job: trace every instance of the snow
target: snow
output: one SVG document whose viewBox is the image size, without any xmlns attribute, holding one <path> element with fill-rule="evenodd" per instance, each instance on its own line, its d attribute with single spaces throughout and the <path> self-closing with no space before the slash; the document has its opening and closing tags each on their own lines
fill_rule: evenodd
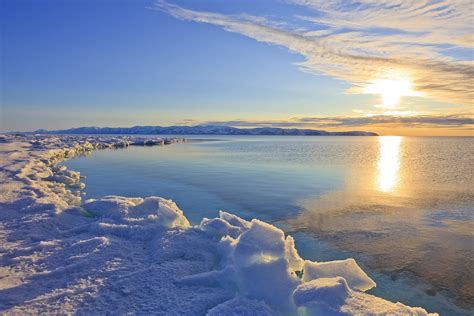
<svg viewBox="0 0 474 316">
<path fill-rule="evenodd" d="M 58 165 L 60 161 L 80 155 L 88 155 L 92 150 L 135 145 L 162 145 L 180 141 L 176 139 L 94 136 L 2 135 L 0 139 L 0 280 L 0 314 L 74 313 L 91 314 L 117 313 L 211 315 L 358 315 L 362 314 L 429 315 L 425 310 L 390 302 L 364 292 L 375 286 L 373 280 L 351 259 L 329 262 L 314 262 L 299 257 L 293 238 L 274 226 L 256 219 L 249 221 L 221 210 L 218 218 L 203 219 L 199 225 L 191 226 L 185 215 L 173 201 L 158 197 L 130 197 L 110 196 L 82 201 L 81 191 L 84 187 L 79 173 Z"/>
<path fill-rule="evenodd" d="M 113 218 L 120 222 L 137 224 L 138 223 L 151 222 L 157 225 L 168 228 L 186 228 L 190 226 L 189 222 L 182 212 L 173 201 L 168 200 L 158 197 L 148 197 L 144 199 L 140 198 L 128 198 L 117 196 L 106 196 L 101 199 L 91 199 L 87 200 L 80 206 L 80 210 L 91 216 L 106 218 Z"/>
<path fill-rule="evenodd" d="M 327 309 L 337 311 L 341 306 L 345 304 L 346 299 L 351 296 L 351 291 L 345 279 L 341 277 L 336 277 L 332 278 L 320 278 L 300 284 L 295 290 L 293 294 L 294 301 L 297 306 L 313 305 L 322 305 Z"/>
<path fill-rule="evenodd" d="M 232 299 L 221 304 L 215 307 L 208 311 L 207 316 L 219 316 L 223 315 L 238 316 L 252 316 L 256 315 L 263 316 L 270 316 L 276 314 L 270 307 L 261 301 L 247 299 L 238 295 L 236 298 Z"/>
</svg>

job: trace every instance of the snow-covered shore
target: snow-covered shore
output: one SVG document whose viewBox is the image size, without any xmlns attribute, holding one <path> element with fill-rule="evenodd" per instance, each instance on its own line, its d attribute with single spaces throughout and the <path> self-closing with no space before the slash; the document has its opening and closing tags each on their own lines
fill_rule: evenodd
<svg viewBox="0 0 474 316">
<path fill-rule="evenodd" d="M 425 310 L 387 301 L 365 293 L 376 285 L 353 259 L 329 262 L 314 262 L 300 258 L 291 236 L 285 236 L 282 230 L 259 220 L 247 221 L 222 210 L 219 217 L 211 219 L 204 218 L 199 225 L 191 226 L 184 214 L 174 202 L 159 197 L 133 198 L 107 196 L 100 199 L 82 201 L 80 191 L 83 187 L 78 173 L 57 165 L 60 161 L 98 149 L 136 145 L 157 145 L 179 141 L 178 139 L 138 138 L 123 136 L 25 136 L 3 135 L 0 140 L 0 313 L 74 313 L 85 314 L 113 312 L 119 314 L 130 313 L 193 315 L 357 315 L 365 314 L 428 315 Z"/>
</svg>

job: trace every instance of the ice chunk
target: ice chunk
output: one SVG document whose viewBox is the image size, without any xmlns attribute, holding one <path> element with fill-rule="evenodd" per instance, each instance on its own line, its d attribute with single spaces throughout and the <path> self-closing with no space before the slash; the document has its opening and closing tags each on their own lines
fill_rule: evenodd
<svg viewBox="0 0 474 316">
<path fill-rule="evenodd" d="M 237 284 L 241 292 L 250 297 L 262 300 L 280 310 L 290 311 L 292 307 L 292 301 L 291 294 L 300 281 L 296 276 L 290 274 L 288 267 L 288 262 L 284 259 L 277 259 L 270 261 L 258 261 L 246 266 L 237 268 Z"/>
<path fill-rule="evenodd" d="M 137 204 L 133 210 L 132 209 L 132 214 L 135 214 L 138 210 L 138 214 L 143 215 L 157 215 L 157 222 L 162 226 L 170 228 L 180 227 L 181 228 L 185 228 L 190 226 L 189 222 L 182 211 L 178 207 L 172 200 L 167 200 L 163 198 L 157 197 L 149 197 L 144 199 L 142 203 Z"/>
<path fill-rule="evenodd" d="M 293 271 L 298 271 L 302 270 L 304 262 L 304 261 L 299 255 L 296 250 L 293 237 L 288 235 L 286 238 L 285 243 L 285 256 L 287 259 L 289 263 L 289 268 Z"/>
<path fill-rule="evenodd" d="M 345 279 L 340 277 L 336 277 L 334 278 L 319 278 L 299 285 L 293 293 L 293 297 L 294 301 L 297 306 L 303 306 L 312 303 L 325 304 L 334 308 L 338 308 L 344 304 L 347 297 L 353 295 Z"/>
<path fill-rule="evenodd" d="M 327 262 L 319 262 L 305 261 L 303 268 L 303 281 L 310 281 L 319 278 L 343 277 L 347 282 L 350 288 L 362 291 L 366 291 L 376 286 L 375 282 L 358 266 L 354 259 L 350 258 L 350 259 Z"/>
<path fill-rule="evenodd" d="M 220 316 L 224 315 L 229 316 L 253 316 L 257 315 L 262 316 L 271 316 L 275 314 L 268 305 L 261 301 L 253 300 L 249 299 L 239 296 L 238 296 L 230 300 L 220 304 L 208 311 L 207 316 Z"/>
<path fill-rule="evenodd" d="M 251 221 L 250 226 L 247 231 L 243 232 L 236 240 L 230 243 L 231 248 L 229 264 L 234 266 L 235 272 L 235 283 L 242 293 L 250 297 L 263 300 L 269 304 L 283 310 L 291 309 L 292 304 L 291 297 L 291 293 L 300 281 L 290 270 L 289 261 L 286 254 L 292 251 L 286 251 L 287 244 L 284 237 L 283 231 L 269 224 L 255 219 Z"/>
<path fill-rule="evenodd" d="M 267 223 L 255 219 L 251 221 L 250 228 L 238 238 L 233 256 L 234 261 L 237 266 L 243 267 L 262 262 L 269 262 L 285 257 L 285 248 L 284 235 L 283 231 Z"/>
<path fill-rule="evenodd" d="M 242 232 L 240 227 L 233 226 L 226 221 L 220 218 L 212 218 L 214 219 L 203 218 L 199 226 L 202 230 L 218 237 L 220 237 L 228 235 L 234 238 L 238 237 Z"/>
<path fill-rule="evenodd" d="M 222 237 L 227 235 L 233 237 L 231 238 L 236 238 L 244 232 L 249 229 L 251 223 L 237 216 L 221 210 L 219 213 L 219 217 L 211 219 L 205 218 L 200 222 L 199 228 L 204 231 L 218 237 Z"/>
<path fill-rule="evenodd" d="M 243 230 L 247 230 L 250 226 L 250 222 L 247 221 L 235 215 L 221 210 L 220 212 L 219 210 L 219 217 L 227 222 L 231 225 L 234 226 L 239 227 Z"/>
<path fill-rule="evenodd" d="M 341 306 L 339 311 L 345 315 L 383 315 L 406 316 L 404 315 L 418 316 L 439 315 L 436 313 L 429 313 L 421 307 L 410 307 L 400 303 L 394 303 L 375 296 L 360 292 L 356 292 L 354 291 L 352 296 L 348 297 L 346 300 L 345 305 Z M 309 308 L 309 315 L 317 315 L 315 309 Z"/>
</svg>

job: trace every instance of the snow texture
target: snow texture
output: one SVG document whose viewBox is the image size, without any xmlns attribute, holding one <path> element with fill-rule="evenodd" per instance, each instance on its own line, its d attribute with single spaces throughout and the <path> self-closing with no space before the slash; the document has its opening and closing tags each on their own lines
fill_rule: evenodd
<svg viewBox="0 0 474 316">
<path fill-rule="evenodd" d="M 88 136 L 2 135 L 0 141 L 0 313 L 5 314 L 123 314 L 128 313 L 168 315 L 421 315 L 429 315 L 424 309 L 397 304 L 364 292 L 376 285 L 353 259 L 329 262 L 314 262 L 302 259 L 295 248 L 293 238 L 274 226 L 256 219 L 247 221 L 235 215 L 220 210 L 219 218 L 203 219 L 199 225 L 191 226 L 184 214 L 173 201 L 157 197 L 136 198 L 112 196 L 82 201 L 81 191 L 84 187 L 79 173 L 58 164 L 62 160 L 86 154 L 93 150 L 134 145 L 165 145 L 181 140 L 177 139 Z"/>
</svg>

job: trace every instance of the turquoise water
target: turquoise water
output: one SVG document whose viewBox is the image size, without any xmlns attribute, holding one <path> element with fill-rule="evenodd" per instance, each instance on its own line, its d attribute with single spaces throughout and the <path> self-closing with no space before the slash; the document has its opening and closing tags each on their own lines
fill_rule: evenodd
<svg viewBox="0 0 474 316">
<path fill-rule="evenodd" d="M 468 314 L 474 305 L 474 248 L 473 237 L 474 201 L 472 156 L 474 145 L 473 138 L 360 137 L 298 137 L 260 136 L 234 137 L 223 136 L 205 137 L 190 137 L 189 142 L 157 147 L 132 147 L 125 149 L 96 151 L 90 156 L 73 159 L 64 163 L 71 169 L 79 171 L 84 176 L 86 199 L 108 195 L 141 196 L 156 195 L 174 199 L 192 222 L 197 223 L 203 217 L 214 217 L 221 208 L 249 219 L 255 217 L 275 224 L 294 236 L 300 253 L 307 258 L 320 261 L 355 257 L 379 286 L 371 292 L 389 299 L 450 315 Z"/>
</svg>

